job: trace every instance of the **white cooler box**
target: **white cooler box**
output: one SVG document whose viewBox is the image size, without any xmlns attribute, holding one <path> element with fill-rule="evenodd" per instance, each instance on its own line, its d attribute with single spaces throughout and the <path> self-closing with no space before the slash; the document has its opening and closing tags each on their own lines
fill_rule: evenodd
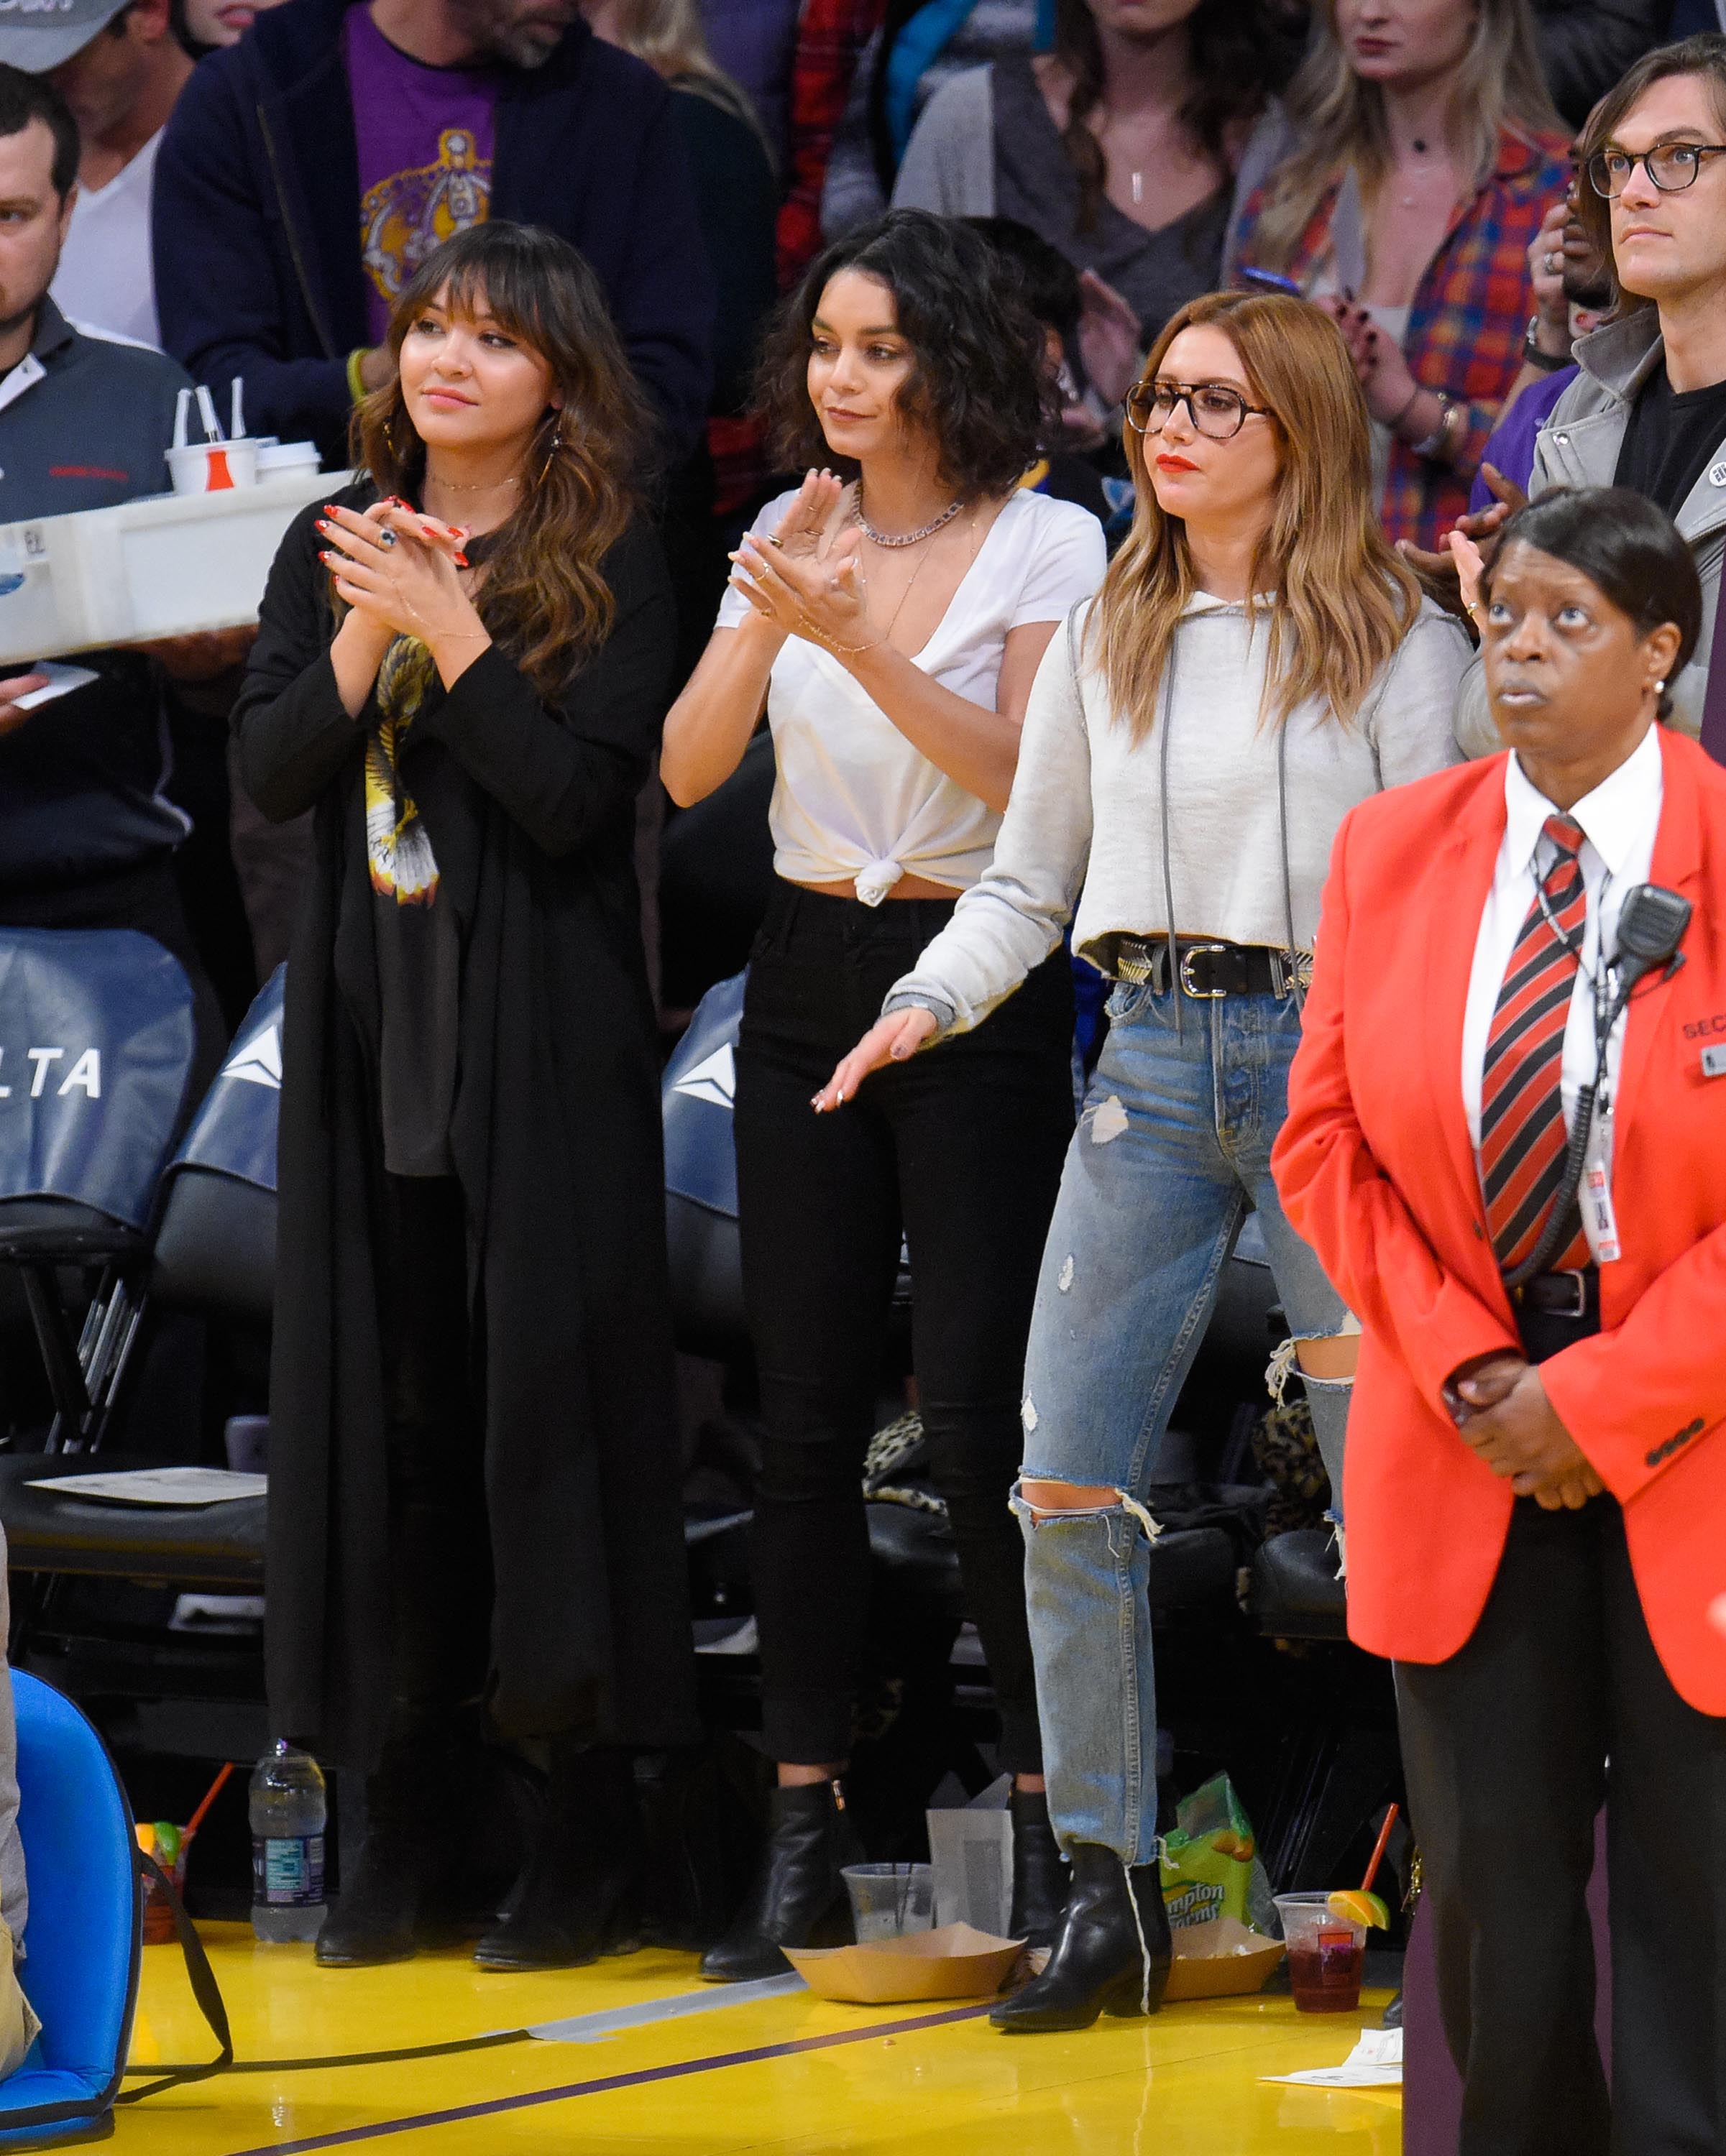
<svg viewBox="0 0 1726 2156">
<path fill-rule="evenodd" d="M 240 626 L 255 621 L 268 572 L 287 526 L 308 501 L 326 500 L 352 480 L 352 474 L 294 470 L 215 493 L 151 496 L 109 508 L 0 526 L 0 665 L 59 657 L 79 651 Z"/>
</svg>

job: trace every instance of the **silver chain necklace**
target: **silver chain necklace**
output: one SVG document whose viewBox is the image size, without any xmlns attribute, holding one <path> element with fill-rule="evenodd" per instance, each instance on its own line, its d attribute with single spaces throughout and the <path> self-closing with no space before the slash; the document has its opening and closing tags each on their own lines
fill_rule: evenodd
<svg viewBox="0 0 1726 2156">
<path fill-rule="evenodd" d="M 906 548 L 919 543 L 934 534 L 953 520 L 964 506 L 963 498 L 956 498 L 944 511 L 920 529 L 905 535 L 887 535 L 877 531 L 868 521 L 864 511 L 862 487 L 860 480 L 854 514 L 855 522 L 871 541 L 879 547 L 888 549 Z"/>
</svg>

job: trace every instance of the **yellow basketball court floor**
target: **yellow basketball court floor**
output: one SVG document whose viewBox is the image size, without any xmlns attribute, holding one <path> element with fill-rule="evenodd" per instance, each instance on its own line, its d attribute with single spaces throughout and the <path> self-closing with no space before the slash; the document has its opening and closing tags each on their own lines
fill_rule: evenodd
<svg viewBox="0 0 1726 2156">
<path fill-rule="evenodd" d="M 728 2156 L 728 2152 L 895 2152 L 895 2156 L 1398 2156 L 1402 2141 L 1400 2094 L 1276 2086 L 1261 2077 L 1342 2062 L 1362 2025 L 1377 2025 L 1387 1994 L 1367 1994 L 1359 2017 L 1299 2017 L 1287 1994 L 1172 2005 L 1150 2021 L 1103 2021 L 1080 2035 L 1004 2039 L 989 2030 L 982 2006 L 849 2007 L 781 1994 L 571 2041 L 511 2033 L 698 1992 L 702 2007 L 724 1992 L 699 1985 L 692 1956 L 652 1950 L 577 1971 L 528 1976 L 487 1975 L 454 1953 L 378 1970 L 319 1971 L 308 1946 L 258 1946 L 246 1925 L 200 1927 L 231 2014 L 239 2060 L 286 2062 L 162 2092 L 119 2111 L 116 2146 L 127 2156 L 248 2156 L 342 2148 L 401 2156 Z M 199 2061 L 213 2048 L 191 1996 L 177 1947 L 146 1947 L 132 2063 Z M 496 2032 L 503 2041 L 408 2061 L 326 2066 L 330 2056 L 454 2043 Z"/>
</svg>

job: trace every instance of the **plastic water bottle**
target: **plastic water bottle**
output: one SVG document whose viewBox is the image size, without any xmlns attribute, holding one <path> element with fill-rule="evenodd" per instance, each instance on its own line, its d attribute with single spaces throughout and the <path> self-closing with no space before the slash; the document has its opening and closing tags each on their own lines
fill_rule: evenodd
<svg viewBox="0 0 1726 2156">
<path fill-rule="evenodd" d="M 253 1927 L 258 1940 L 273 1943 L 315 1940 L 326 1916 L 324 1876 L 326 1803 L 324 1778 L 314 1758 L 280 1739 L 256 1765 L 249 1786 L 253 1856 Z"/>
</svg>

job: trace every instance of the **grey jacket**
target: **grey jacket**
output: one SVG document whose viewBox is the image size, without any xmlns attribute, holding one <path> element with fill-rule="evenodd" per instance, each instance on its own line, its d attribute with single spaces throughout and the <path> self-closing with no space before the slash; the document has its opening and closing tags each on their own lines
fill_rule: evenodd
<svg viewBox="0 0 1726 2156">
<path fill-rule="evenodd" d="M 1574 346 L 1580 375 L 1565 390 L 1538 438 L 1528 493 L 1532 500 L 1559 486 L 1610 486 L 1633 401 L 1664 351 L 1655 310 L 1651 306 L 1590 333 Z M 1726 438 L 1682 506 L 1675 521 L 1694 554 L 1703 588 L 1703 618 L 1696 655 L 1672 686 L 1673 728 L 1693 737 L 1698 737 L 1726 545 Z M 1503 746 L 1488 711 L 1482 665 L 1477 655 L 1459 689 L 1456 728 L 1457 741 L 1471 756 L 1493 752 Z"/>
</svg>

